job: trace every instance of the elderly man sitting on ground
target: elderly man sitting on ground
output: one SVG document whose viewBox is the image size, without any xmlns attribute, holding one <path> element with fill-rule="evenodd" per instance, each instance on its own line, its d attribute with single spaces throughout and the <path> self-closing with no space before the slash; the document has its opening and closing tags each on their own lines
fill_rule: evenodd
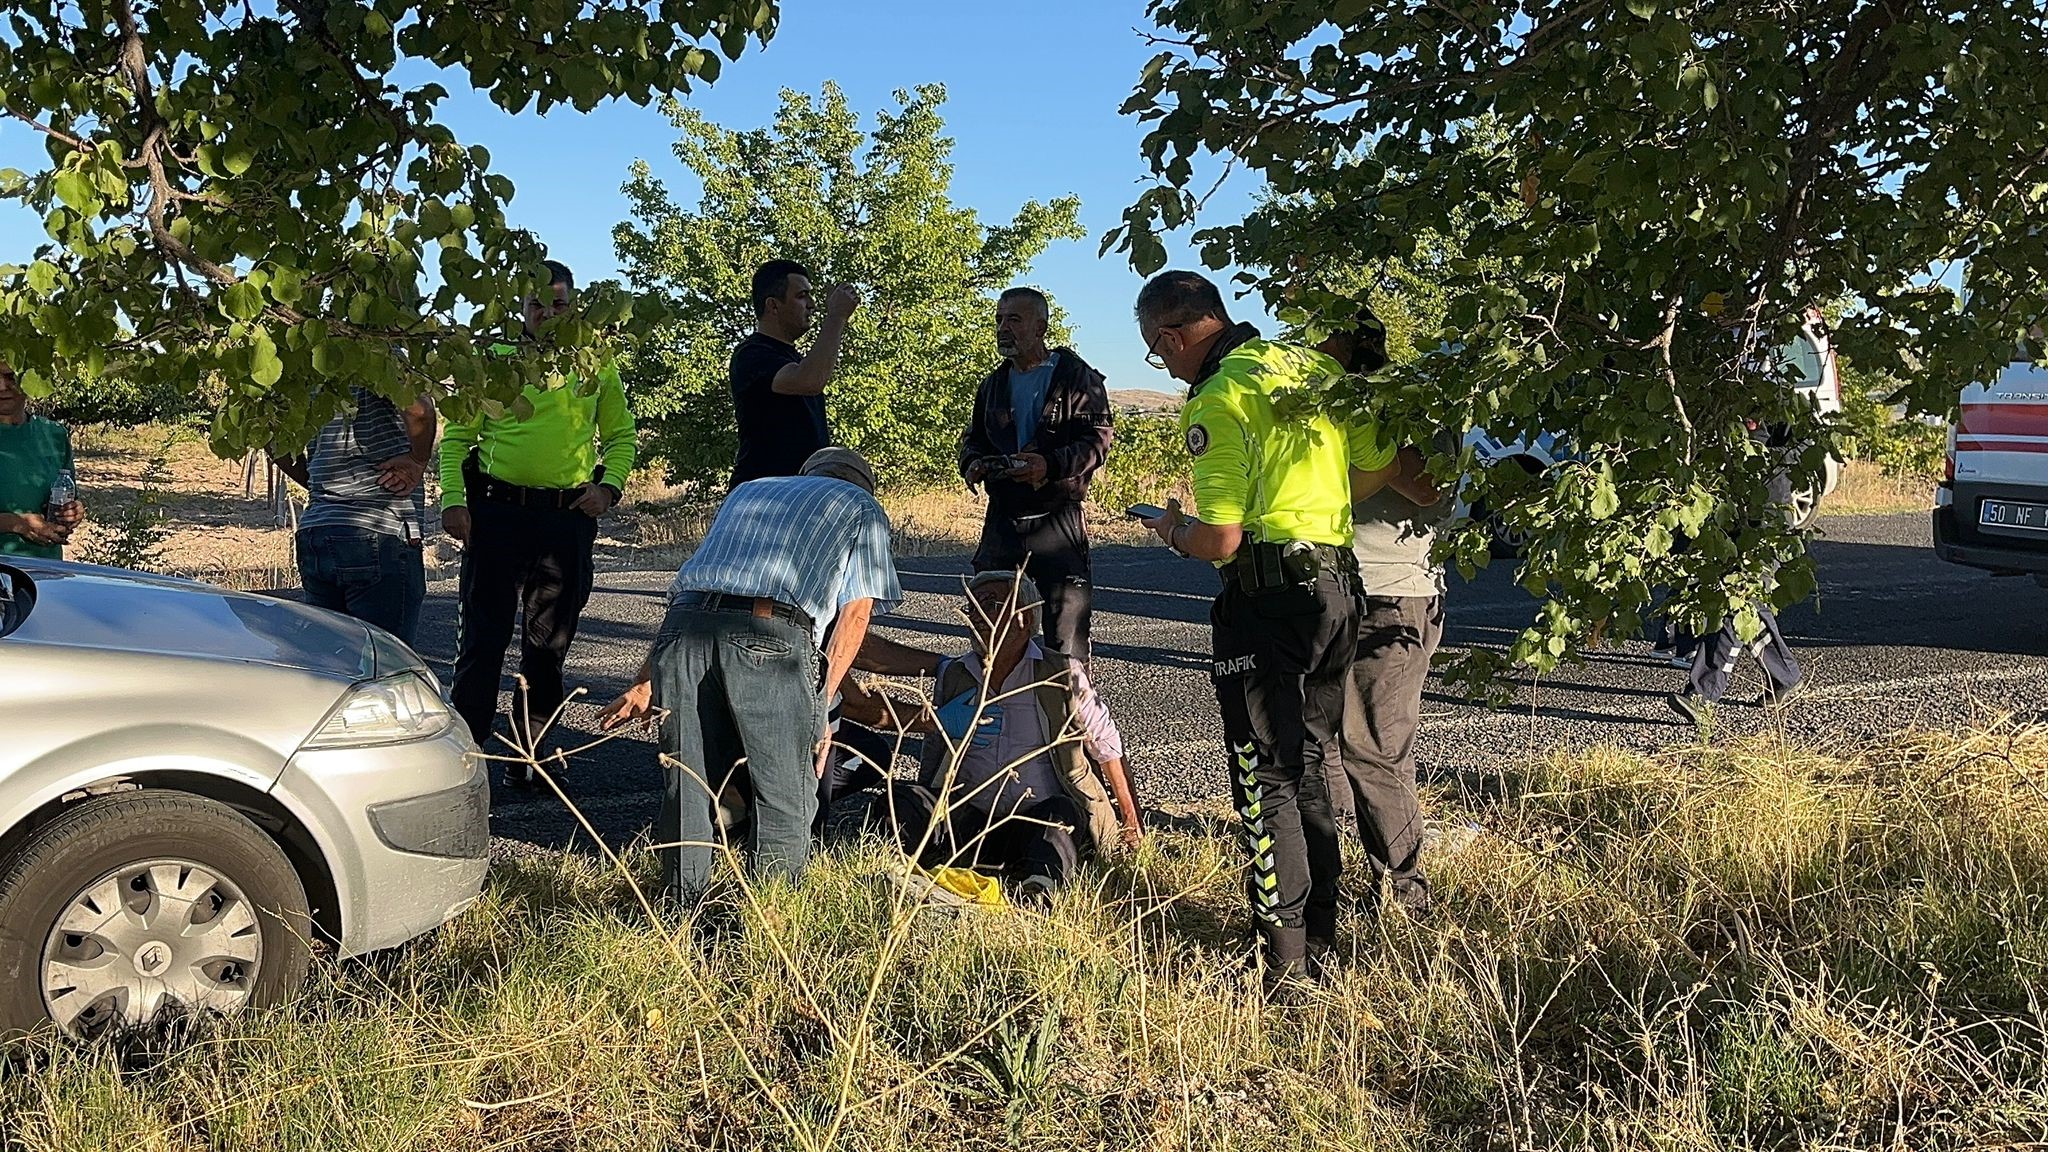
<svg viewBox="0 0 2048 1152">
<path fill-rule="evenodd" d="M 1040 897 L 1072 874 L 1083 852 L 1140 839 L 1141 819 L 1118 734 L 1080 665 L 1038 644 L 1040 597 L 1034 585 L 1012 572 L 988 571 L 967 581 L 967 600 L 958 608 L 968 621 L 974 649 L 968 656 L 945 659 L 892 645 L 886 656 L 869 647 L 861 665 L 891 675 L 935 674 L 936 725 L 942 732 L 927 736 L 918 779 L 891 783 L 886 814 L 903 846 L 926 866 L 953 865 L 998 874 L 1027 896 Z"/>
</svg>

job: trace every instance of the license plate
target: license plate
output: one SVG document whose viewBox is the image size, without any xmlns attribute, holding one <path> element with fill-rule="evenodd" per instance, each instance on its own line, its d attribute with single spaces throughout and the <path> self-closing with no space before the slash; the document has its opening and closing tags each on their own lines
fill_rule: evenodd
<svg viewBox="0 0 2048 1152">
<path fill-rule="evenodd" d="M 1980 526 L 2048 532 L 2048 504 L 2021 503 L 1988 499 L 1981 502 L 1979 521 Z"/>
</svg>

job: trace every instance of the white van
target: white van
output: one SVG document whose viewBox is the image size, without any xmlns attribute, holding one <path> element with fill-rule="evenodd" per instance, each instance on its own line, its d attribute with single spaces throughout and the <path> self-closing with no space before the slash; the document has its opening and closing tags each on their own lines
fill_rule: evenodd
<svg viewBox="0 0 2048 1152">
<path fill-rule="evenodd" d="M 1823 418 L 1831 417 L 1843 411 L 1843 396 L 1838 357 L 1821 311 L 1808 308 L 1797 337 L 1777 354 L 1793 371 L 1793 391 L 1806 398 Z M 1544 432 L 1533 438 L 1503 440 L 1480 428 L 1472 428 L 1464 435 L 1463 444 L 1474 449 L 1476 465 L 1484 469 L 1507 463 L 1539 476 L 1560 462 L 1578 458 L 1575 451 L 1560 433 Z M 1804 530 L 1813 524 L 1823 499 L 1837 489 L 1843 463 L 1830 451 L 1817 487 L 1803 488 L 1792 493 L 1789 518 L 1794 529 Z M 1515 557 L 1524 543 L 1523 535 L 1490 514 L 1484 504 L 1465 505 L 1461 485 L 1457 514 L 1486 523 L 1496 556 Z"/>
<path fill-rule="evenodd" d="M 1839 362 L 1822 315 L 1818 309 L 1808 309 L 1799 336 L 1779 353 L 1797 375 L 1793 385 L 1796 392 L 1807 397 L 1821 416 L 1828 417 L 1841 413 L 1843 406 Z M 1810 527 L 1816 517 L 1822 500 L 1833 492 L 1839 483 L 1842 463 L 1831 451 L 1827 456 L 1819 487 L 1801 489 L 1792 494 L 1790 519 L 1795 530 Z"/>
<path fill-rule="evenodd" d="M 1950 426 L 1946 464 L 1933 515 L 1933 545 L 1940 559 L 2001 574 L 2029 574 L 2048 587 L 2048 372 L 2024 346 L 1991 384 L 1970 386 L 1962 393 L 1957 421 Z"/>
</svg>

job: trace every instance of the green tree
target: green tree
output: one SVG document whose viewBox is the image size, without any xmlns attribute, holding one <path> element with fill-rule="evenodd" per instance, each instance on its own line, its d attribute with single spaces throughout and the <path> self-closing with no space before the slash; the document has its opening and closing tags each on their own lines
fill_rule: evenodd
<svg viewBox="0 0 2048 1152">
<path fill-rule="evenodd" d="M 280 0 L 257 9 L 233 0 L 27 0 L 11 5 L 0 41 L 0 113 L 44 134 L 49 162 L 33 172 L 0 171 L 0 193 L 41 217 L 50 239 L 26 266 L 0 266 L 0 356 L 19 368 L 31 392 L 109 372 L 144 393 L 167 383 L 189 393 L 214 380 L 226 391 L 212 426 L 215 448 L 226 453 L 269 442 L 304 443 L 360 383 L 397 398 L 432 390 L 452 414 L 515 401 L 521 386 L 569 368 L 589 373 L 635 305 L 620 291 L 590 293 L 583 313 L 555 321 L 555 354 L 493 358 L 488 345 L 517 325 L 516 299 L 543 278 L 540 241 L 508 224 L 503 210 L 515 191 L 481 146 L 464 147 L 435 115 L 448 90 L 436 81 L 403 88 L 397 77 L 432 67 L 449 83 L 472 85 L 508 111 L 566 105 L 583 112 L 610 98 L 644 101 L 716 78 L 721 61 L 774 30 L 774 0 L 493 0 L 456 4 L 371 0 Z"/>
<path fill-rule="evenodd" d="M 993 312 L 996 293 L 1016 282 L 1053 240 L 1081 238 L 1076 197 L 1027 202 L 1007 224 L 989 226 L 950 199 L 952 141 L 943 135 L 944 88 L 929 85 L 896 94 L 897 109 L 880 113 L 868 134 L 836 85 L 826 84 L 820 97 L 786 91 L 772 127 L 730 131 L 672 100 L 663 106 L 680 133 L 673 152 L 703 185 L 695 211 L 680 208 L 643 161 L 625 187 L 634 215 L 614 230 L 620 260 L 631 286 L 660 297 L 674 321 L 643 345 L 627 378 L 637 410 L 653 431 L 653 447 L 675 478 L 723 483 L 736 445 L 726 368 L 731 350 L 755 325 L 748 290 L 753 269 L 770 258 L 795 258 L 810 268 L 818 285 L 855 282 L 864 293 L 827 396 L 834 439 L 869 454 L 890 484 L 933 482 L 953 474 L 953 447 L 967 420 L 975 385 L 994 363 Z"/>
<path fill-rule="evenodd" d="M 1195 161 L 1208 152 L 1259 172 L 1277 193 L 1342 209 L 1342 226 L 1275 230 L 1255 217 L 1198 232 L 1208 262 L 1266 269 L 1253 281 L 1310 331 L 1345 315 L 1351 303 L 1293 286 L 1303 262 L 1409 260 L 1422 237 L 1463 233 L 1468 256 L 1443 265 L 1447 350 L 1340 389 L 1336 403 L 1373 412 L 1419 443 L 1434 429 L 1482 426 L 1500 435 L 1564 431 L 1585 459 L 1536 479 L 1509 468 L 1473 476 L 1471 494 L 1531 534 L 1521 581 L 1546 603 L 1506 656 L 1545 670 L 1597 638 L 1634 632 L 1655 584 L 1673 587 L 1681 614 L 1755 627 L 1754 604 L 1803 600 L 1814 586 L 1800 542 L 1770 510 L 1766 481 L 1775 458 L 1749 434 L 1749 421 L 1790 426 L 1801 480 L 1819 473 L 1831 431 L 1792 396 L 1775 358 L 1809 305 L 1856 300 L 1837 336 L 1859 366 L 1906 382 L 1900 399 L 1918 411 L 1945 412 L 1962 384 L 1994 374 L 2029 320 L 2043 314 L 2048 274 L 2048 158 L 2038 114 L 2048 103 L 2048 24 L 2035 0 L 1856 0 L 1788 9 L 1772 0 L 1629 0 L 1625 3 L 1365 0 L 1154 0 L 1162 45 L 1125 108 L 1150 125 L 1143 152 L 1158 177 L 1104 241 L 1149 273 L 1165 259 L 1157 231 L 1193 224 Z M 1461 565 L 1485 562 L 1476 531 L 1451 542 Z M 1436 458 L 1439 477 L 1466 471 L 1471 459 Z"/>
</svg>

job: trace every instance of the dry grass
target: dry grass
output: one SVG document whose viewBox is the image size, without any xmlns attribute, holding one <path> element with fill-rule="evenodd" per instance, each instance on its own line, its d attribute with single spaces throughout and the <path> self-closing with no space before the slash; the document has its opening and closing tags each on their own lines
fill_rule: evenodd
<svg viewBox="0 0 2048 1152">
<path fill-rule="evenodd" d="M 212 455 L 199 432 L 156 425 L 128 428 L 98 425 L 73 430 L 80 484 L 91 515 L 66 554 L 78 560 L 105 546 L 113 529 L 145 496 L 154 503 L 148 514 L 161 524 L 163 539 L 153 570 L 243 589 L 285 589 L 298 585 L 292 536 L 295 513 L 273 491 L 264 462 L 224 461 Z M 603 522 L 598 541 L 599 564 L 608 569 L 672 569 L 686 559 L 707 530 L 714 508 L 688 486 L 668 485 L 655 470 L 641 470 L 629 477 L 623 507 Z M 897 554 L 906 558 L 972 552 L 978 540 L 986 503 L 979 496 L 955 488 L 889 496 L 884 500 L 896 529 Z M 452 541 L 438 535 L 438 484 L 429 473 L 430 578 L 453 573 L 458 553 Z M 1091 538 L 1106 543 L 1133 543 L 1143 538 L 1143 531 L 1108 508 L 1091 508 Z M 145 478 L 151 464 L 161 457 L 164 468 L 160 485 L 152 490 Z M 302 507 L 303 491 L 280 478 L 277 485 Z"/>
<path fill-rule="evenodd" d="M 1894 475 L 1867 461 L 1848 461 L 1844 465 L 1837 489 L 1822 501 L 1820 512 L 1822 516 L 1877 515 L 1931 510 L 1933 506 L 1933 482 L 1927 478 Z"/>
<path fill-rule="evenodd" d="M 1196 815 L 1063 894 L 1047 915 L 998 911 L 949 919 L 909 907 L 876 880 L 895 857 L 873 842 L 826 853 L 798 887 L 723 882 L 712 905 L 671 935 L 650 924 L 622 875 L 585 856 L 522 860 L 497 869 L 484 904 L 431 939 L 373 963 L 331 967 L 296 1005 L 232 1022 L 204 1044 L 136 1064 L 103 1047 L 33 1049 L 28 1072 L 0 1079 L 0 1129 L 17 1149 L 981 1149 L 1950 1149 L 2035 1146 L 2048 1134 L 2048 1035 L 2040 993 L 2048 930 L 2048 729 L 2000 718 L 1973 735 L 1910 732 L 1866 748 L 1820 750 L 1767 741 L 1648 757 L 1606 750 L 1545 760 L 1433 792 L 1438 917 L 1421 925 L 1396 915 L 1352 928 L 1350 970 L 1305 1007 L 1265 1007 L 1241 961 L 1237 860 L 1220 823 Z M 636 851 L 627 865 L 649 878 L 653 862 Z"/>
</svg>

